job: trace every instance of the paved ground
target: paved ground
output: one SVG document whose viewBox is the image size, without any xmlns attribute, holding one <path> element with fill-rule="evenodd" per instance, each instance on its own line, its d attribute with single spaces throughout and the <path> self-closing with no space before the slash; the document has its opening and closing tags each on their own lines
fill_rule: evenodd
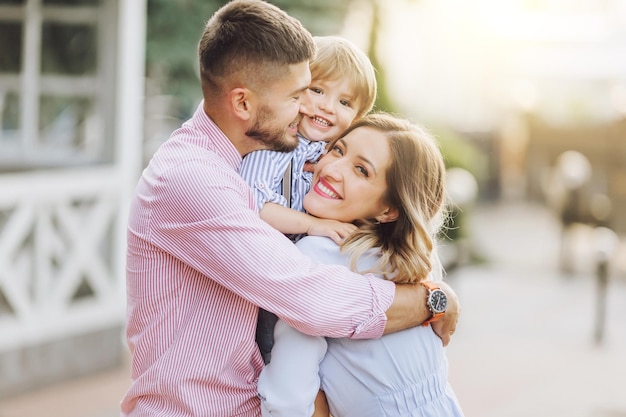
<svg viewBox="0 0 626 417">
<path fill-rule="evenodd" d="M 457 270 L 449 277 L 461 300 L 463 311 L 456 335 L 448 349 L 451 382 L 468 417 L 626 417 L 626 280 L 621 270 L 614 271 L 610 281 L 603 343 L 594 343 L 597 292 L 595 282 L 592 232 L 581 228 L 575 236 L 573 274 L 565 275 L 558 273 L 559 229 L 552 216 L 542 208 L 530 205 L 499 205 L 482 208 L 476 212 L 472 222 L 474 241 L 478 250 L 490 260 L 489 264 Z M 623 249 L 615 263 L 625 261 Z"/>
<path fill-rule="evenodd" d="M 621 267 L 626 260 L 623 249 L 616 261 L 618 266 L 611 277 L 607 302 L 604 338 L 601 344 L 594 343 L 596 296 L 592 233 L 580 228 L 575 237 L 574 273 L 566 276 L 558 272 L 559 230 L 552 215 L 540 207 L 527 204 L 499 204 L 494 206 L 481 206 L 474 211 L 471 224 L 473 248 L 490 262 L 479 265 L 461 268 L 450 273 L 449 279 L 461 299 L 463 312 L 459 326 L 448 351 L 450 362 L 450 380 L 468 417 L 626 417 L 626 275 Z M 125 364 L 118 369 L 3 400 L 0 404 L 0 417 L 115 417 L 119 415 L 117 404 L 128 385 L 129 367 Z"/>
</svg>

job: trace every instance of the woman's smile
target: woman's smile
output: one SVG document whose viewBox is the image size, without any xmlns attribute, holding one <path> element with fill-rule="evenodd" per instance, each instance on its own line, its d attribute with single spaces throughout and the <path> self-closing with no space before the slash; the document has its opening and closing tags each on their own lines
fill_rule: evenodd
<svg viewBox="0 0 626 417">
<path fill-rule="evenodd" d="M 321 196 L 333 199 L 341 199 L 341 196 L 321 177 L 315 185 L 314 184 L 313 190 Z"/>
</svg>

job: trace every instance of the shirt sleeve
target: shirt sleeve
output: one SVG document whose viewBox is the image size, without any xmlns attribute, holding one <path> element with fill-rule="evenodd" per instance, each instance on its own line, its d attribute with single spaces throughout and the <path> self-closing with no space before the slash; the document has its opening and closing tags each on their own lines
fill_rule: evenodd
<svg viewBox="0 0 626 417">
<path fill-rule="evenodd" d="M 276 314 L 297 330 L 310 335 L 335 337 L 376 338 L 382 335 L 387 319 L 385 313 L 392 303 L 395 292 L 395 284 L 369 275 L 362 276 L 351 272 L 343 266 L 320 264 L 305 256 L 287 238 L 260 219 L 252 207 L 249 189 L 236 172 L 216 163 L 210 163 L 204 160 L 195 160 L 180 164 L 161 173 L 154 181 L 151 205 L 149 240 L 178 259 L 248 301 Z"/>
<path fill-rule="evenodd" d="M 272 151 L 260 150 L 247 154 L 243 159 L 239 171 L 240 175 L 248 184 L 252 189 L 255 199 L 257 208 L 259 211 L 263 208 L 264 204 L 269 202 L 287 206 L 287 201 L 282 194 L 282 181 L 284 173 L 288 166 L 291 153 L 281 153 Z"/>
<path fill-rule="evenodd" d="M 327 343 L 325 338 L 306 335 L 295 330 L 279 319 L 274 332 L 275 342 L 272 351 L 272 359 L 262 370 L 258 380 L 258 390 L 264 415 L 270 415 L 274 417 L 309 417 L 313 414 L 315 398 L 320 387 L 319 365 L 327 351 Z"/>
</svg>

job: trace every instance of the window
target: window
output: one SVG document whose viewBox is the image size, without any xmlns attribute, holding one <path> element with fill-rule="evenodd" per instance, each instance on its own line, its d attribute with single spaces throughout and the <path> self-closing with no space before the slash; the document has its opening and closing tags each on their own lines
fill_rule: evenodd
<svg viewBox="0 0 626 417">
<path fill-rule="evenodd" d="M 0 104 L 0 172 L 103 163 L 111 162 L 114 150 L 113 127 L 116 29 L 116 0 L 0 0 Z"/>
</svg>

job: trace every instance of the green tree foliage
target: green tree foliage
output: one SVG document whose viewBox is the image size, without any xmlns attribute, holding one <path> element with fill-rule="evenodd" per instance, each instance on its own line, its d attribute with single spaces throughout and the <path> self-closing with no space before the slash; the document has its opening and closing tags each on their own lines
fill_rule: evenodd
<svg viewBox="0 0 626 417">
<path fill-rule="evenodd" d="M 395 106 L 388 92 L 385 68 L 383 64 L 378 57 L 378 49 L 379 45 L 378 36 L 380 31 L 381 21 L 380 17 L 381 15 L 379 1 L 374 0 L 372 1 L 373 9 L 372 21 L 369 39 L 369 46 L 368 55 L 376 71 L 377 85 L 377 98 L 375 104 L 375 109 L 395 113 Z"/>
<path fill-rule="evenodd" d="M 179 107 L 174 115 L 183 119 L 189 115 L 201 97 L 198 75 L 197 52 L 197 44 L 204 25 L 216 9 L 226 2 L 221 1 L 199 0 L 148 0 L 147 40 L 146 47 L 146 70 L 149 83 L 147 87 L 147 95 L 164 94 L 176 97 Z"/>
<path fill-rule="evenodd" d="M 276 5 L 301 21 L 306 28 L 314 35 L 328 35 L 337 34 L 346 15 L 349 6 L 352 0 L 270 0 L 270 2 Z"/>
<path fill-rule="evenodd" d="M 146 72 L 149 82 L 147 88 L 148 95 L 170 95 L 176 98 L 178 109 L 170 109 L 176 113 L 172 115 L 185 120 L 194 109 L 201 97 L 199 82 L 197 58 L 197 46 L 204 24 L 218 8 L 228 2 L 223 0 L 148 0 L 147 42 L 146 47 Z M 345 16 L 350 0 L 276 0 L 270 1 L 297 18 L 315 35 L 326 35 L 338 32 Z"/>
</svg>

